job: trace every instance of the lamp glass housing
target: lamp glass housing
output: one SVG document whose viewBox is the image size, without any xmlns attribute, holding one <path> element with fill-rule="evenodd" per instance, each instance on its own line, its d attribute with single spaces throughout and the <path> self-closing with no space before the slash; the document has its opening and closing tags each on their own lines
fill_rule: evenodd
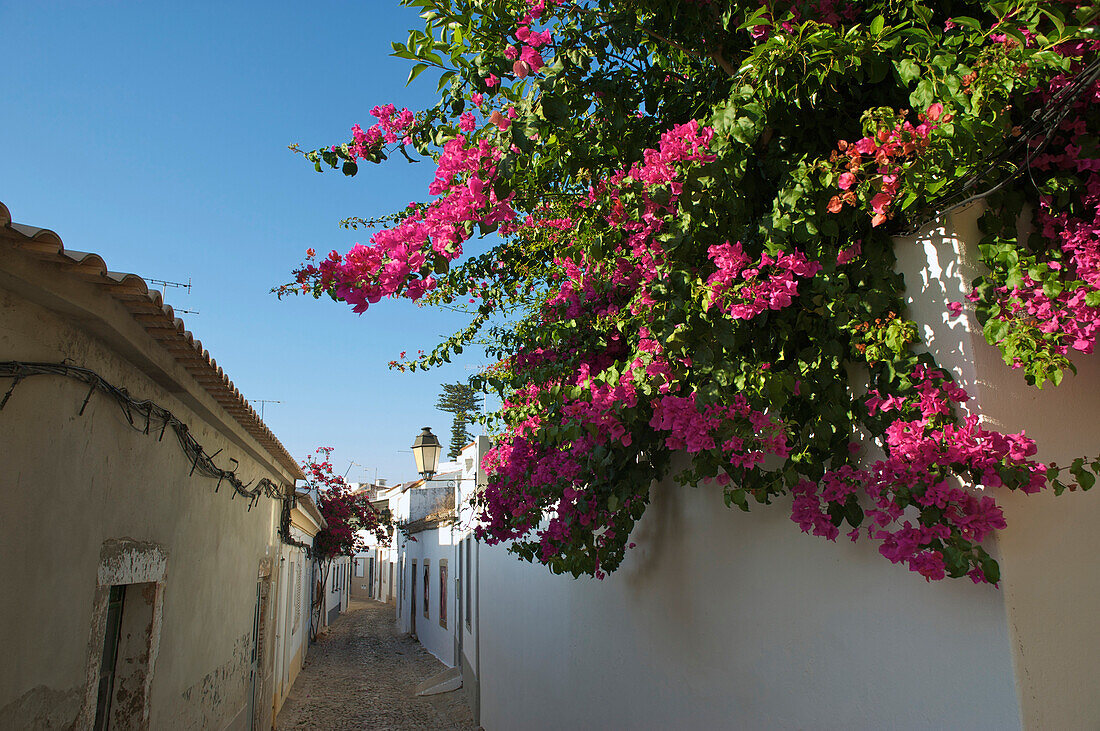
<svg viewBox="0 0 1100 731">
<path fill-rule="evenodd" d="M 431 431 L 430 427 L 424 427 L 414 441 L 412 448 L 417 471 L 426 480 L 430 479 L 437 471 L 440 456 L 442 451 L 442 447 L 437 437 Z"/>
</svg>

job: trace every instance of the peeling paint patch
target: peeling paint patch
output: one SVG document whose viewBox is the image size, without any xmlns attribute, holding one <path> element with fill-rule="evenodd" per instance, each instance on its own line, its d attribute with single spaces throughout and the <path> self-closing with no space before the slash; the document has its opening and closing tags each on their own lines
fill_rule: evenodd
<svg viewBox="0 0 1100 731">
<path fill-rule="evenodd" d="M 182 703 L 179 714 L 173 716 L 180 721 L 180 728 L 197 729 L 224 727 L 240 712 L 247 702 L 251 662 L 251 632 L 242 635 L 234 641 L 233 654 L 231 659 L 206 675 L 181 694 Z"/>
<path fill-rule="evenodd" d="M 83 688 L 75 687 L 64 691 L 52 689 L 45 686 L 37 686 L 0 709 L 0 731 L 30 729 L 73 729 L 83 696 Z"/>
<path fill-rule="evenodd" d="M 107 540 L 101 550 L 98 577 L 99 586 L 109 586 L 119 584 L 154 582 L 164 579 L 167 560 L 167 553 L 160 545 L 124 538 Z"/>
</svg>

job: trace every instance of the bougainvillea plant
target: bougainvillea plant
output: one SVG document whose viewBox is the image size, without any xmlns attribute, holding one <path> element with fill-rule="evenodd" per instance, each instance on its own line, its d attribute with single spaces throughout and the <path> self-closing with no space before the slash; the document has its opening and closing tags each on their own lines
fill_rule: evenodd
<svg viewBox="0 0 1100 731">
<path fill-rule="evenodd" d="M 376 106 L 374 123 L 345 143 L 303 153 L 317 167 L 357 174 L 359 164 L 402 154 L 429 158 L 438 166 L 426 201 L 386 218 L 349 223 L 381 226 L 366 243 L 318 259 L 312 250 L 289 290 L 331 295 L 363 312 L 386 296 L 470 309 L 470 326 L 398 368 L 431 368 L 479 341 L 501 360 L 480 382 L 503 398 L 496 446 L 484 459 L 491 478 L 479 502 L 480 536 L 559 572 L 601 576 L 619 566 L 655 481 L 670 475 L 684 484 L 713 484 L 739 509 L 793 495 L 792 518 L 806 533 L 874 542 L 883 556 L 931 580 L 956 576 L 996 584 L 1000 572 L 981 541 L 1005 523 L 997 491 L 1089 488 L 1100 463 L 1082 458 L 1065 467 L 1040 462 L 1031 438 L 990 430 L 966 403 L 969 397 L 923 350 L 915 324 L 907 319 L 892 239 L 973 198 L 984 201 L 982 256 L 989 273 L 975 284 L 971 306 L 988 339 L 1034 385 L 1060 381 L 1072 351 L 1092 352 L 1100 322 L 1100 177 L 1097 6 L 1056 0 L 997 2 L 885 0 L 402 0 L 426 21 L 393 54 L 413 62 L 409 81 L 431 68 L 438 76 L 439 104 L 423 112 Z"/>
<path fill-rule="evenodd" d="M 307 475 L 306 488 L 317 491 L 317 506 L 327 525 L 314 536 L 313 554 L 318 561 L 327 563 L 340 556 L 351 556 L 365 549 L 367 544 L 360 532 L 374 533 L 380 543 L 384 543 L 390 535 L 393 523 L 388 509 L 379 510 L 372 505 L 369 493 L 361 491 L 353 491 L 344 478 L 333 471 L 331 460 L 332 447 L 320 447 L 302 463 L 303 472 Z"/>
</svg>

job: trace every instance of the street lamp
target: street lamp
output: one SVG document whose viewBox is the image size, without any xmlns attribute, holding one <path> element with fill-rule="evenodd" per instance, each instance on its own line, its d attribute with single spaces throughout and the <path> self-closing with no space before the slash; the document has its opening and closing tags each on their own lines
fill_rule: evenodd
<svg viewBox="0 0 1100 731">
<path fill-rule="evenodd" d="M 412 445 L 412 449 L 418 473 L 427 481 L 436 473 L 440 455 L 442 451 L 442 447 L 437 437 L 431 431 L 431 427 L 424 427 Z"/>
</svg>

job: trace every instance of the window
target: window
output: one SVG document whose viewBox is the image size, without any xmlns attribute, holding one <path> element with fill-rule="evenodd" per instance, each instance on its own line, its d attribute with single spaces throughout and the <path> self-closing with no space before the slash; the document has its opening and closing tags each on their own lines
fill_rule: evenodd
<svg viewBox="0 0 1100 731">
<path fill-rule="evenodd" d="M 441 627 L 447 628 L 447 592 L 448 570 L 448 559 L 440 559 L 439 564 L 440 589 L 439 594 L 440 605 L 439 616 L 439 623 Z"/>
<path fill-rule="evenodd" d="M 430 618 L 429 611 L 429 596 L 430 582 L 429 578 L 430 574 L 430 561 L 426 558 L 423 563 L 423 616 L 426 618 Z"/>
<path fill-rule="evenodd" d="M 355 558 L 355 578 L 364 578 L 364 568 L 365 560 L 361 558 Z"/>
</svg>

